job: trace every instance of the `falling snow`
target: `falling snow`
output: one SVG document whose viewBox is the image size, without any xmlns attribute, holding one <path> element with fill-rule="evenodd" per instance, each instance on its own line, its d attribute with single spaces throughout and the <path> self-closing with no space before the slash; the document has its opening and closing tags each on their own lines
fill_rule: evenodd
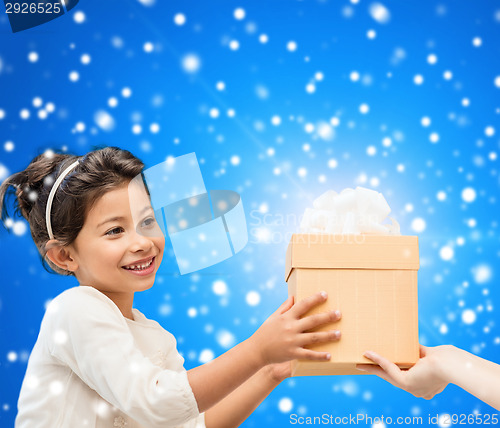
<svg viewBox="0 0 500 428">
<path fill-rule="evenodd" d="M 187 54 L 182 58 L 181 63 L 182 67 L 186 72 L 191 74 L 194 73 L 198 72 L 201 66 L 201 61 L 199 57 L 195 54 Z"/>
<path fill-rule="evenodd" d="M 186 19 L 185 15 L 181 13 L 177 13 L 174 17 L 174 21 L 176 25 L 181 26 L 185 24 L 186 23 Z"/>
</svg>

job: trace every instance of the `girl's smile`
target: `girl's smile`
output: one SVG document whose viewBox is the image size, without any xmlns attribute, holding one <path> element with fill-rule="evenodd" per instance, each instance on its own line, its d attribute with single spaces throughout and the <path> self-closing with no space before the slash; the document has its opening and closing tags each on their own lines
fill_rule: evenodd
<svg viewBox="0 0 500 428">
<path fill-rule="evenodd" d="M 149 257 L 135 262 L 125 266 L 122 268 L 133 274 L 142 276 L 143 275 L 148 275 L 154 272 L 155 264 L 155 257 Z"/>
</svg>

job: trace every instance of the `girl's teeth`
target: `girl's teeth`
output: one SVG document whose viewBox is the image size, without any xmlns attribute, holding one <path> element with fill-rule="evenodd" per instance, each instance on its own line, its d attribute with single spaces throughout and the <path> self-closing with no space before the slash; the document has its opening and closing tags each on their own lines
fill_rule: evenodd
<svg viewBox="0 0 500 428">
<path fill-rule="evenodd" d="M 139 265 L 133 265 L 126 267 L 126 269 L 133 270 L 141 270 L 145 269 L 151 265 L 153 260 L 152 259 L 147 263 Z"/>
</svg>

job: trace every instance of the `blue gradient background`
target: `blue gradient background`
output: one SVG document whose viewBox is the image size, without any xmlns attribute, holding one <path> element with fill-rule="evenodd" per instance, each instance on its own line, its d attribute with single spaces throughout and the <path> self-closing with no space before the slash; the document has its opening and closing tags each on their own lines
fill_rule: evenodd
<svg viewBox="0 0 500 428">
<path fill-rule="evenodd" d="M 12 34 L 2 5 L 0 9 L 0 137 L 0 178 L 19 170 L 46 147 L 59 147 L 81 155 L 101 144 L 126 147 L 151 166 L 168 158 L 196 151 L 208 189 L 231 189 L 241 194 L 249 228 L 249 242 L 244 250 L 226 261 L 192 275 L 180 276 L 171 251 L 164 261 L 153 289 L 136 296 L 136 307 L 158 321 L 176 336 L 188 369 L 197 365 L 204 349 L 220 355 L 232 344 L 247 339 L 287 296 L 283 257 L 290 234 L 298 229 L 298 218 L 321 192 L 360 185 L 383 192 L 405 234 L 419 234 L 420 249 L 419 294 L 420 341 L 426 345 L 452 344 L 499 363 L 500 357 L 498 268 L 498 172 L 500 89 L 494 79 L 500 75 L 500 4 L 492 1 L 383 1 L 391 14 L 390 22 L 381 25 L 369 15 L 370 2 L 326 1 L 162 1 L 112 0 L 102 1 L 82 0 L 69 14 L 34 29 Z M 349 377 L 292 378 L 282 383 L 242 426 L 249 427 L 287 427 L 290 413 L 305 416 L 368 414 L 372 417 L 422 416 L 426 426 L 428 414 L 490 414 L 496 411 L 453 385 L 430 401 L 417 399 L 376 377 Z M 77 282 L 45 272 L 29 235 L 4 232 L 0 232 L 2 270 L 0 292 L 0 427 L 13 427 L 17 399 L 29 353 L 36 339 L 46 302 Z M 103 109 L 114 118 L 115 128 L 107 131 L 96 125 L 93 115 Z M 196 54 L 202 65 L 196 73 L 185 72 L 181 64 L 185 54 Z M 319 122 L 340 119 L 331 139 L 317 132 Z M 477 197 L 471 203 L 462 199 L 463 188 L 474 188 Z M 220 296 L 213 291 L 214 281 L 225 281 L 227 293 Z M 56 109 L 43 120 L 37 115 L 51 101 Z M 261 302 L 249 306 L 246 293 L 257 292 Z M 464 310 L 474 310 L 475 321 L 467 324 L 462 317 Z M 411 224 L 418 218 L 425 220 L 425 230 L 414 231 Z M 233 14 L 237 6 L 247 11 L 244 20 L 236 20 Z M 454 250 L 451 259 L 440 257 L 443 246 Z M 181 27 L 173 22 L 178 12 L 188 19 Z M 44 100 L 41 109 L 33 106 L 35 96 Z M 429 53 L 438 56 L 437 64 L 427 63 Z M 349 78 L 355 69 L 362 76 L 358 82 Z M 36 63 L 27 59 L 30 51 L 39 54 Z M 370 105 L 368 114 L 359 113 L 360 104 Z M 118 106 L 108 107 L 108 98 L 117 97 Z M 424 115 L 432 120 L 428 128 L 420 124 Z M 120 94 L 126 86 L 133 92 L 127 99 Z M 230 49 L 229 40 L 239 41 L 239 50 Z M 31 111 L 28 120 L 20 117 L 22 108 Z M 437 132 L 440 140 L 433 145 L 428 137 Z M 90 64 L 81 64 L 83 53 L 91 56 Z M 296 51 L 287 50 L 288 41 L 297 42 Z M 424 76 L 423 85 L 413 83 L 417 74 Z M 72 70 L 80 73 L 77 82 L 69 79 Z M 142 133 L 132 133 L 133 124 L 141 124 Z M 270 38 L 265 45 L 258 40 L 263 32 Z M 150 132 L 152 122 L 160 125 L 159 133 Z M 215 88 L 218 80 L 226 83 L 223 92 Z M 86 17 L 80 24 L 74 20 L 82 11 Z M 221 114 L 215 118 L 208 113 L 215 107 Z M 373 40 L 366 36 L 370 28 L 377 33 Z M 76 131 L 78 121 L 85 124 L 85 131 Z M 153 44 L 152 53 L 144 50 L 147 41 Z M 281 124 L 273 125 L 272 116 L 280 116 Z M 475 37 L 482 38 L 481 47 L 472 44 Z M 491 137 L 485 130 L 490 126 L 497 132 Z M 324 73 L 322 81 L 315 81 L 316 72 Z M 452 71 L 452 79 L 442 77 L 446 70 Z M 394 57 L 397 50 L 405 52 L 404 58 Z M 315 93 L 305 90 L 314 81 Z M 388 136 L 392 143 L 387 146 L 381 142 Z M 317 130 L 306 132 L 308 122 Z M 447 198 L 436 197 L 441 190 Z"/>
</svg>

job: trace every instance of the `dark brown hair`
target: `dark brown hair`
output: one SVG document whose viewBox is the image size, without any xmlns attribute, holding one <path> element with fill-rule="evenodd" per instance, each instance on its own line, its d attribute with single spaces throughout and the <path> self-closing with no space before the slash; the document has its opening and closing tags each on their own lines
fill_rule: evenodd
<svg viewBox="0 0 500 428">
<path fill-rule="evenodd" d="M 42 257 L 42 262 L 45 268 L 64 275 L 72 275 L 72 273 L 58 268 L 46 257 L 46 244 L 49 240 L 45 215 L 47 200 L 53 184 L 59 175 L 70 165 L 79 159 L 78 165 L 63 179 L 56 192 L 52 204 L 50 220 L 54 236 L 63 246 L 71 244 L 76 238 L 83 226 L 87 213 L 102 195 L 128 182 L 141 173 L 144 166 L 142 162 L 128 151 L 114 147 L 107 147 L 90 152 L 82 157 L 60 153 L 49 150 L 33 159 L 26 169 L 10 176 L 0 186 L 0 208 L 4 222 L 8 216 L 6 201 L 10 193 L 16 197 L 16 212 L 21 214 L 29 223 L 32 237 Z"/>
</svg>

